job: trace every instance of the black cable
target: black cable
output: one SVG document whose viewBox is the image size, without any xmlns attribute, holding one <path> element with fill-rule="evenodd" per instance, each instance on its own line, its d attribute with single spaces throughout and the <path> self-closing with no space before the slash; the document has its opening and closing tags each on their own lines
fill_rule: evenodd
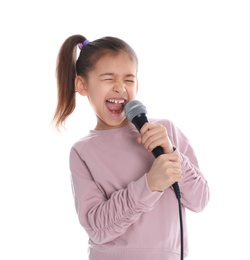
<svg viewBox="0 0 250 260">
<path fill-rule="evenodd" d="M 183 227 L 182 212 L 181 199 L 181 195 L 179 187 L 180 186 L 176 183 L 174 183 L 173 186 L 176 196 L 176 197 L 178 201 L 179 214 L 180 230 L 180 238 L 181 254 L 181 258 L 179 259 L 183 260 L 184 258 L 184 242 Z"/>
</svg>

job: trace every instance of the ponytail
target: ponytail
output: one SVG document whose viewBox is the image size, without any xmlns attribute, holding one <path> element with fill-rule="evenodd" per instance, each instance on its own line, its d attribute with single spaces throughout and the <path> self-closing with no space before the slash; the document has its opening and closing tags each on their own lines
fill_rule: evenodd
<svg viewBox="0 0 250 260">
<path fill-rule="evenodd" d="M 73 35 L 65 40 L 60 49 L 57 59 L 56 73 L 57 83 L 57 88 L 58 98 L 57 105 L 53 119 L 55 123 L 56 128 L 59 129 L 61 125 L 63 125 L 68 116 L 74 111 L 76 103 L 75 94 L 75 87 L 76 67 L 76 63 L 77 45 L 85 40 L 86 38 L 80 35 Z"/>
</svg>

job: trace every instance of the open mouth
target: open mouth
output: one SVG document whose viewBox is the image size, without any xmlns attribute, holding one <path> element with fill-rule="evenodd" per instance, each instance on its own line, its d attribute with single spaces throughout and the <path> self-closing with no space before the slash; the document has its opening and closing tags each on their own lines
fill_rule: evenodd
<svg viewBox="0 0 250 260">
<path fill-rule="evenodd" d="M 126 102 L 125 99 L 110 99 L 106 100 L 106 103 L 109 110 L 112 114 L 121 114 L 123 112 L 124 108 Z"/>
</svg>

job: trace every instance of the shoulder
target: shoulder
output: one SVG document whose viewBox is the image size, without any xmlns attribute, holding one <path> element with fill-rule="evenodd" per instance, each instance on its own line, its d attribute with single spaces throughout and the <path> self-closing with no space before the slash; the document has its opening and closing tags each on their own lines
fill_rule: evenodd
<svg viewBox="0 0 250 260">
<path fill-rule="evenodd" d="M 174 127 L 175 129 L 175 127 L 172 121 L 168 119 L 160 119 L 150 118 L 150 122 L 157 123 L 164 125 L 167 129 L 169 131 L 171 131 Z"/>
<path fill-rule="evenodd" d="M 183 133 L 171 120 L 167 119 L 150 119 L 151 122 L 153 122 L 161 124 L 166 127 L 168 135 L 174 143 L 178 143 L 182 140 L 188 141 L 185 135 Z"/>
<path fill-rule="evenodd" d="M 74 150 L 79 154 L 81 154 L 84 149 L 89 146 L 90 146 L 91 141 L 94 137 L 94 135 L 90 134 L 86 135 L 88 136 L 83 137 L 75 142 L 73 144 L 71 147 L 71 151 Z"/>
</svg>

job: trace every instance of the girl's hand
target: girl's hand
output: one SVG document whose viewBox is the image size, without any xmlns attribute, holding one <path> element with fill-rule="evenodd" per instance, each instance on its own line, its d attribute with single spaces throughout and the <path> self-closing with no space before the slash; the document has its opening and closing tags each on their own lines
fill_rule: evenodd
<svg viewBox="0 0 250 260">
<path fill-rule="evenodd" d="M 179 156 L 176 154 L 164 154 L 159 156 L 159 157 L 155 159 L 150 170 L 147 174 L 147 180 L 148 186 L 151 191 L 163 191 L 175 183 L 181 181 L 183 177 L 182 176 L 181 165 L 179 161 Z"/>
<path fill-rule="evenodd" d="M 164 149 L 164 153 L 168 154 L 173 152 L 173 146 L 168 136 L 167 130 L 163 125 L 156 123 L 145 123 L 141 129 L 140 131 L 141 135 L 137 140 L 139 144 L 140 144 L 144 145 L 145 149 L 151 152 L 155 147 L 160 146 Z"/>
</svg>

